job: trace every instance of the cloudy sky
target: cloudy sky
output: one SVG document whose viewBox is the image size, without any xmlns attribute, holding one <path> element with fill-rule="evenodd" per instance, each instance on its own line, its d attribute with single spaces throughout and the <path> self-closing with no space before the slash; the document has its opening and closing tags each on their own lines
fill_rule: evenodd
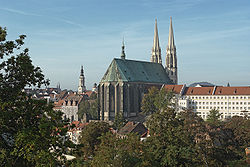
<svg viewBox="0 0 250 167">
<path fill-rule="evenodd" d="M 25 46 L 30 49 L 30 55 L 34 64 L 41 67 L 44 73 L 51 81 L 51 86 L 54 87 L 59 81 L 62 88 L 64 88 L 76 90 L 80 71 L 80 66 L 83 65 L 85 74 L 87 89 L 91 89 L 92 85 L 99 82 L 113 58 L 120 57 L 122 38 L 125 37 L 126 52 L 127 58 L 130 59 L 149 61 L 153 42 L 154 26 L 154 19 L 158 18 L 158 26 L 163 63 L 165 67 L 166 44 L 167 45 L 170 16 L 173 16 L 173 23 L 175 42 L 177 49 L 179 80 L 179 84 L 189 84 L 199 81 L 207 81 L 219 85 L 225 85 L 229 82 L 232 86 L 239 86 L 250 85 L 250 0 L 204 0 L 22 0 L 0 0 L 0 26 L 8 28 L 8 40 L 16 39 L 18 35 L 23 34 L 27 35 Z"/>
</svg>

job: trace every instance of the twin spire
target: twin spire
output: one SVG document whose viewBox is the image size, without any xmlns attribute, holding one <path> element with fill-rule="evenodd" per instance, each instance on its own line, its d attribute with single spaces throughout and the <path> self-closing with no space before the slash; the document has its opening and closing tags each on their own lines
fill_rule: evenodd
<svg viewBox="0 0 250 167">
<path fill-rule="evenodd" d="M 151 62 L 160 63 L 160 64 L 162 63 L 161 54 L 161 50 L 159 42 L 159 38 L 157 24 L 157 19 L 155 19 L 155 26 L 154 35 L 152 51 Z M 169 32 L 169 36 L 167 48 L 172 49 L 176 48 L 175 47 L 174 40 L 173 28 L 172 23 L 172 17 L 170 17 L 170 23 Z"/>
<path fill-rule="evenodd" d="M 169 34 L 168 43 L 166 51 L 166 71 L 170 79 L 172 80 L 173 84 L 177 84 L 178 80 L 177 73 L 177 63 L 176 48 L 174 42 L 174 38 L 172 22 L 172 17 L 170 17 L 170 21 Z M 153 44 L 152 51 L 151 62 L 162 64 L 161 53 L 161 49 L 159 43 L 159 38 L 157 24 L 157 20 L 155 20 L 155 26 Z"/>
</svg>

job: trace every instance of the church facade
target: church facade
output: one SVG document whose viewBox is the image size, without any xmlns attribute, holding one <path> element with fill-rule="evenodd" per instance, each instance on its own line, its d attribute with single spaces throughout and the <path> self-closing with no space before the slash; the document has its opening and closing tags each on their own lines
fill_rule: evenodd
<svg viewBox="0 0 250 167">
<path fill-rule="evenodd" d="M 152 86 L 160 87 L 164 84 L 176 84 L 177 82 L 177 62 L 169 63 L 167 64 L 175 64 L 176 66 L 176 73 L 170 73 L 173 65 L 169 67 L 167 66 L 164 68 L 162 65 L 161 55 L 161 51 L 159 43 L 158 31 L 157 26 L 157 20 L 155 24 L 154 43 L 153 44 L 151 62 L 131 60 L 126 59 L 124 42 L 122 48 L 121 58 L 114 58 L 103 77 L 98 86 L 98 93 L 100 108 L 99 117 L 100 115 L 100 120 L 110 121 L 114 120 L 116 115 L 121 113 L 125 118 L 129 118 L 137 116 L 141 109 L 141 102 L 144 95 L 148 90 Z M 175 60 L 176 54 L 170 53 L 170 56 L 167 52 L 167 56 L 169 55 L 170 58 L 169 60 Z M 173 30 L 171 30 L 171 39 L 168 46 L 171 47 L 170 43 L 174 44 L 173 37 Z M 176 79 L 170 76 L 174 76 L 176 74 Z M 170 25 L 172 28 L 172 20 Z"/>
</svg>

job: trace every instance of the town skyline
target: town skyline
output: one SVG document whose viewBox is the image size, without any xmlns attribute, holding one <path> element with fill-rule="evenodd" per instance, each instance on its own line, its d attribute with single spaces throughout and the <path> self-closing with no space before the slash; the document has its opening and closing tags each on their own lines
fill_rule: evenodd
<svg viewBox="0 0 250 167">
<path fill-rule="evenodd" d="M 178 60 L 179 84 L 190 84 L 195 82 L 206 81 L 218 85 L 225 85 L 229 82 L 233 86 L 249 86 L 250 70 L 249 63 L 250 59 L 249 54 L 250 25 L 249 10 L 250 2 L 242 0 L 237 2 L 229 1 L 225 4 L 221 1 L 214 5 L 215 1 L 200 0 L 194 1 L 186 1 L 182 0 L 166 2 L 162 1 L 151 2 L 144 0 L 136 2 L 130 1 L 123 2 L 109 1 L 105 3 L 96 1 L 86 2 L 76 1 L 71 4 L 68 0 L 51 2 L 47 1 L 42 2 L 29 0 L 24 2 L 15 1 L 9 2 L 3 2 L 0 8 L 1 26 L 6 27 L 9 34 L 8 39 L 13 40 L 19 35 L 26 34 L 25 47 L 30 48 L 30 55 L 34 64 L 41 67 L 46 77 L 51 80 L 51 87 L 55 87 L 58 81 L 62 88 L 77 90 L 78 82 L 81 66 L 83 65 L 87 89 L 91 89 L 94 83 L 99 83 L 110 63 L 113 58 L 120 58 L 122 41 L 123 35 L 125 39 L 125 50 L 127 59 L 147 61 L 150 61 L 153 42 L 155 17 L 157 18 L 160 43 L 162 54 L 163 66 L 165 67 L 166 48 L 168 41 L 168 36 L 170 17 L 171 15 L 173 19 L 173 27 Z"/>
</svg>

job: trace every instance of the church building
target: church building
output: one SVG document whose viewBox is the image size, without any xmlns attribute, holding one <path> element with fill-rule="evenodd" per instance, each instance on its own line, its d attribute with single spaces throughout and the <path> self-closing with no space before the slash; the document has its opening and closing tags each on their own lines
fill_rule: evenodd
<svg viewBox="0 0 250 167">
<path fill-rule="evenodd" d="M 173 34 L 173 29 L 170 30 L 169 44 L 167 50 L 167 65 L 165 69 L 162 65 L 160 44 L 159 43 L 159 39 L 157 25 L 157 21 L 155 21 L 155 25 L 154 40 L 153 44 L 151 62 L 140 61 L 134 60 L 130 60 L 126 59 L 124 42 L 123 41 L 122 49 L 121 58 L 114 58 L 100 82 L 98 86 L 98 93 L 100 108 L 100 120 L 110 121 L 114 120 L 116 115 L 120 113 L 126 118 L 136 117 L 141 110 L 141 102 L 144 95 L 148 90 L 151 86 L 161 87 L 164 83 L 165 85 L 172 84 L 177 84 L 177 73 L 176 50 L 174 45 Z M 172 28 L 172 20 L 169 26 Z"/>
</svg>

